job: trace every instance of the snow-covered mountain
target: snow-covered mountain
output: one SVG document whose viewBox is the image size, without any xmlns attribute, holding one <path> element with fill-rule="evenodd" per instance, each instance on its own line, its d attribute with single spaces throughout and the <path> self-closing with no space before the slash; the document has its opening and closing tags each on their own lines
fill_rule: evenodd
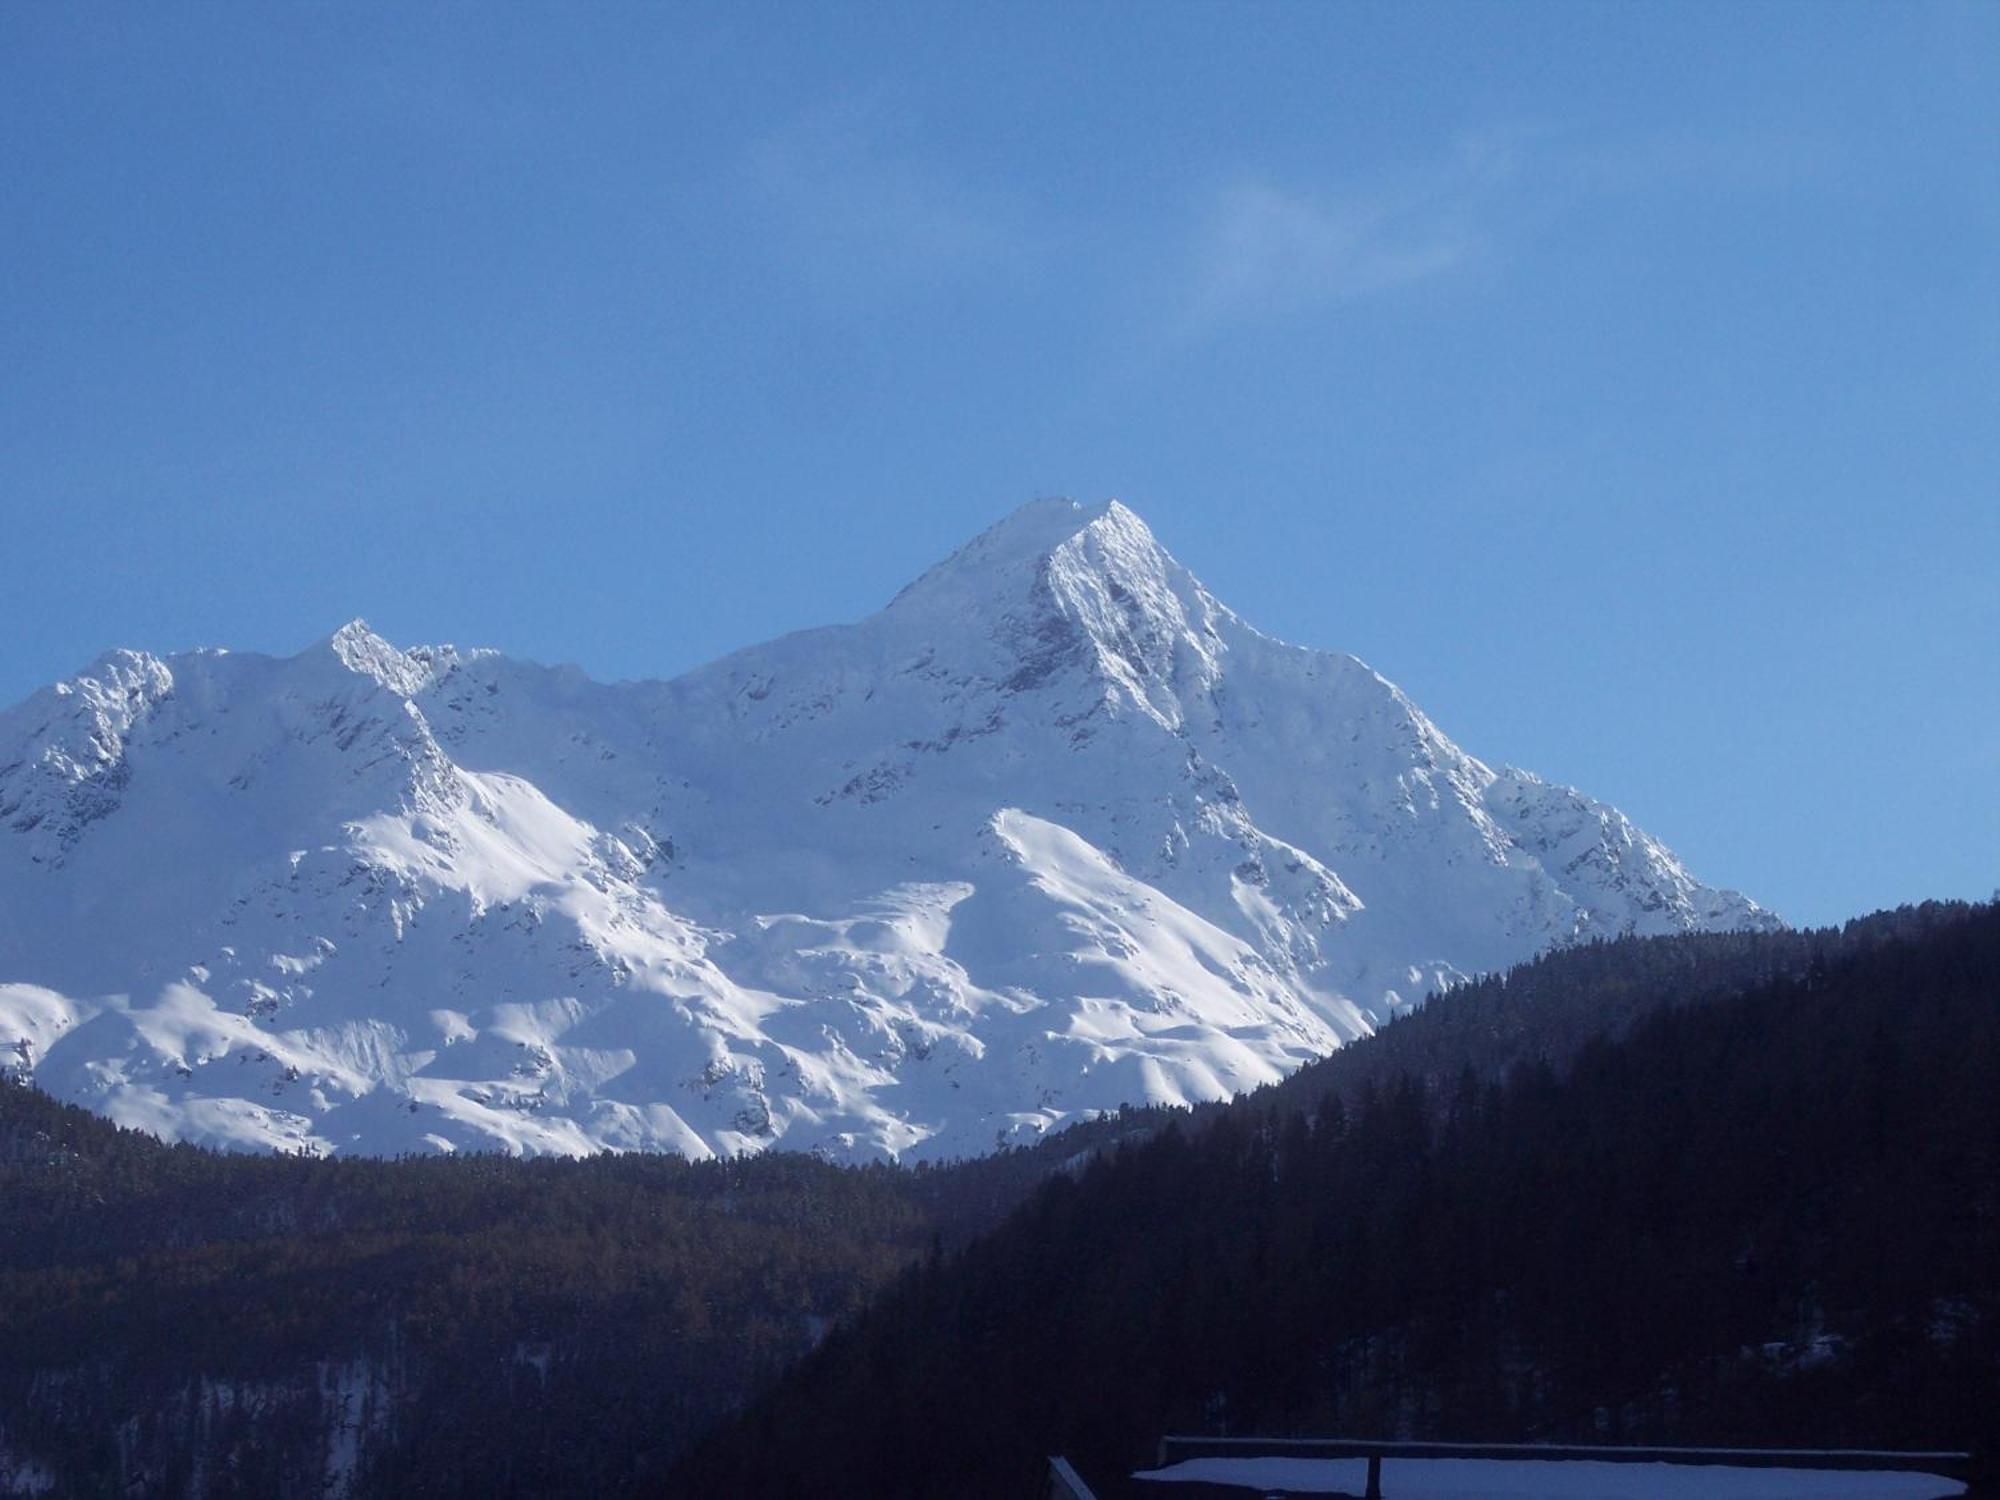
<svg viewBox="0 0 2000 1500">
<path fill-rule="evenodd" d="M 233 1146 L 376 1153 L 461 1148 L 577 1153 L 605 1147 L 728 1153 L 781 1144 L 851 1156 L 971 1154 L 1121 1102 L 1211 1099 L 1278 1078 L 1454 979 L 1590 935 L 1776 925 L 1753 901 L 1698 884 L 1669 852 L 1602 802 L 1465 755 L 1394 687 L 1357 660 L 1270 640 L 1213 598 L 1125 507 L 1038 500 L 983 534 L 863 622 L 786 636 L 668 682 L 611 684 L 481 651 L 394 648 L 356 621 L 300 655 L 114 653 L 0 716 L 0 1057 L 58 1095 L 162 1135 Z"/>
</svg>

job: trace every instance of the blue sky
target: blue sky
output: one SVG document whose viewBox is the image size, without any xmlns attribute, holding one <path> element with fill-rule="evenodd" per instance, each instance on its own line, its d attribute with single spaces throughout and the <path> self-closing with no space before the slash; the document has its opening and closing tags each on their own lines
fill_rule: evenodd
<svg viewBox="0 0 2000 1500">
<path fill-rule="evenodd" d="M 1124 498 L 1221 597 L 1274 635 L 1355 652 L 1397 681 L 1470 751 L 1582 786 L 1623 807 L 1698 870 L 1809 922 L 1925 895 L 1988 896 L 2000 878 L 2000 5 L 1905 4 L 536 6 L 10 6 L 0 10 L 0 574 L 0 700 L 11 702 L 116 644 L 295 650 L 358 614 L 396 640 L 477 642 L 615 677 L 665 675 L 783 630 L 865 614 L 934 559 L 1033 494 Z"/>
</svg>

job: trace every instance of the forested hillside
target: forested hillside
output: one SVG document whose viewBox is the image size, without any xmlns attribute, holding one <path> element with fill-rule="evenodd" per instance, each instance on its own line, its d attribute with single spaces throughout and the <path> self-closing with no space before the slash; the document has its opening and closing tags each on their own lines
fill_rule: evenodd
<svg viewBox="0 0 2000 1500">
<path fill-rule="evenodd" d="M 774 1374 L 929 1239 L 929 1221 L 902 1178 L 883 1170 L 844 1171 L 799 1156 L 699 1165 L 657 1156 L 532 1163 L 493 1158 L 354 1162 L 211 1155 L 119 1131 L 17 1086 L 0 1090 L 0 1191 L 9 1224 L 0 1249 L 0 1451 L 13 1455 L 16 1484 L 46 1474 L 61 1492 L 269 1496 L 332 1493 L 548 1493 L 642 1476 L 682 1439 Z"/>
<path fill-rule="evenodd" d="M 1711 1419 L 1721 1395 L 1749 1384 L 1761 1403 L 1739 1408 L 1804 1432 L 1823 1392 L 1872 1390 L 1866 1359 L 1902 1357 L 1864 1281 L 1876 1260 L 1896 1274 L 1902 1326 L 1925 1362 L 1979 1361 L 1991 1350 L 1990 1275 L 1984 1284 L 1953 1269 L 1992 1248 L 1992 911 L 1936 906 L 1871 918 L 1834 933 L 1693 936 L 1597 943 L 1450 992 L 1376 1036 L 1234 1106 L 1132 1111 L 1005 1153 L 940 1168 L 838 1167 L 787 1154 L 705 1164 L 658 1156 L 516 1161 L 486 1155 L 395 1161 L 225 1155 L 170 1146 L 57 1103 L 26 1086 L 0 1085 L 0 1494 L 499 1495 L 694 1490 L 713 1479 L 746 1493 L 875 1493 L 884 1453 L 946 1454 L 951 1488 L 1005 1490 L 1049 1446 L 1118 1457 L 1166 1427 L 1723 1434 Z M 1945 1430 L 1955 1420 L 1923 1387 L 1884 1384 L 1853 1437 Z M 822 1339 L 809 1362 L 676 1476 L 688 1443 L 773 1384 Z M 1614 1369 L 1584 1335 L 1606 1316 L 1637 1319 Z M 882 1469 L 909 1493 L 938 1493 L 931 1470 Z M 1849 1233 L 1855 1216 L 1880 1211 L 1897 1237 Z M 814 1478 L 823 1462 L 848 1477 L 830 1490 Z"/>
<path fill-rule="evenodd" d="M 704 1447 L 667 1488 L 674 1494 L 1027 1494 L 1043 1454 L 1062 1451 L 1111 1471 L 1142 1465 L 1162 1431 L 1817 1445 L 1966 1446 L 1990 1439 L 2000 1378 L 2000 910 L 1930 907 L 1875 920 L 1820 939 L 1724 939 L 1722 977 L 1667 940 L 1560 955 L 1476 996 L 1463 992 L 1282 1090 L 1098 1158 L 1075 1179 L 1055 1178 L 995 1235 L 923 1266 Z M 1684 957 L 1683 994 L 1742 978 L 1773 953 L 1807 961 L 1734 997 L 1625 1015 L 1620 1039 L 1568 1037 L 1562 1069 L 1530 1045 L 1504 1078 L 1484 1077 L 1448 1034 L 1494 1042 L 1516 1026 L 1509 999 L 1538 995 L 1532 1014 L 1552 1020 L 1592 996 L 1666 994 Z"/>
<path fill-rule="evenodd" d="M 0 1494 L 278 1496 L 599 1493 L 659 1475 L 695 1435 L 763 1387 L 914 1259 L 982 1233 L 1073 1155 L 1151 1127 L 1146 1118 L 1099 1120 L 1057 1140 L 945 1168 L 840 1167 L 794 1152 L 698 1163 L 655 1153 L 525 1161 L 484 1154 L 385 1161 L 231 1154 L 160 1143 L 0 1076 Z"/>
</svg>

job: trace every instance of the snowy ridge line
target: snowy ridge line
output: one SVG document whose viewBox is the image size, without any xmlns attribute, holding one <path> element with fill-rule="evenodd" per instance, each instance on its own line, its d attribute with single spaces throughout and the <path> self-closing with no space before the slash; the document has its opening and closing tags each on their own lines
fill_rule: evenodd
<svg viewBox="0 0 2000 1500">
<path fill-rule="evenodd" d="M 787 1146 L 842 1159 L 937 1158 L 991 1151 L 1121 1106 L 1217 1100 L 1277 1080 L 1462 978 L 1590 937 L 1778 925 L 1755 901 L 1706 885 L 1607 803 L 1465 754 L 1395 687 L 1354 657 L 1275 642 L 1216 600 L 1124 505 L 1035 501 L 980 535 L 861 622 L 788 635 L 665 682 L 618 683 L 455 646 L 397 648 L 356 620 L 297 656 L 119 651 L 0 714 L 0 1064 L 125 1125 L 222 1147 L 332 1152 L 670 1150 L 699 1158 Z"/>
</svg>

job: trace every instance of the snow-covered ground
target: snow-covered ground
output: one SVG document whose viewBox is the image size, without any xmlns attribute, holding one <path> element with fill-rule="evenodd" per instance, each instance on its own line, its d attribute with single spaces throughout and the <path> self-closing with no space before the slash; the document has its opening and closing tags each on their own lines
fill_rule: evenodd
<svg viewBox="0 0 2000 1500">
<path fill-rule="evenodd" d="M 1396 1458 L 1384 1461 L 1381 1476 L 1383 1500 L 1938 1500 L 1966 1493 L 1964 1483 L 1930 1474 L 1904 1471 L 1838 1471 L 1578 1460 L 1556 1462 L 1479 1459 Z M 1134 1476 L 1161 1483 L 1163 1500 L 1171 1500 L 1173 1482 L 1201 1482 L 1242 1487 L 1247 1494 L 1282 1491 L 1300 1494 L 1362 1495 L 1367 1481 L 1365 1459 L 1255 1458 L 1197 1458 Z"/>
<path fill-rule="evenodd" d="M 1462 753 L 1393 686 L 1354 658 L 1272 641 L 1213 599 L 1124 506 L 1038 501 L 1000 522 L 860 623 L 790 635 L 667 682 L 600 684 L 579 673 L 446 646 L 401 651 L 355 622 L 299 656 L 118 651 L 0 715 L 0 1058 L 60 1096 L 164 1136 L 236 1147 L 384 1153 L 465 1148 L 574 1153 L 612 1147 L 729 1154 L 782 1144 L 848 1157 L 974 1154 L 1121 1103 L 1214 1099 L 1284 1076 L 1454 979 L 1592 935 L 1774 924 L 1746 898 L 1705 886 L 1612 807 Z"/>
</svg>

